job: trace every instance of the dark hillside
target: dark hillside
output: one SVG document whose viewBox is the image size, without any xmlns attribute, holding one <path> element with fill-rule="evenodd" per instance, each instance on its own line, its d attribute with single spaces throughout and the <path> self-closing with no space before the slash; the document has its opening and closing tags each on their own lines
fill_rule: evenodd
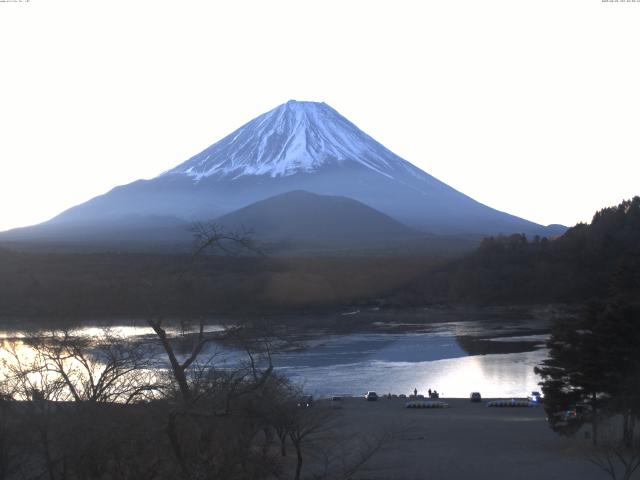
<svg viewBox="0 0 640 480">
<path fill-rule="evenodd" d="M 393 301 L 403 305 L 420 304 L 432 301 L 457 301 L 489 303 L 581 302 L 606 297 L 609 293 L 611 281 L 615 276 L 628 278 L 622 284 L 632 282 L 640 276 L 640 197 L 635 197 L 614 207 L 602 209 L 595 214 L 590 224 L 578 224 L 556 239 L 535 237 L 530 239 L 523 235 L 500 236 L 486 238 L 474 253 L 424 274 L 398 291 Z"/>
<path fill-rule="evenodd" d="M 297 243 L 325 246 L 357 246 L 390 243 L 405 240 L 415 240 L 418 244 L 418 238 L 426 236 L 377 211 L 360 202 L 346 197 L 322 195 L 301 191 L 292 191 L 257 202 L 215 220 L 231 232 L 246 228 L 254 232 L 256 240 L 267 239 Z"/>
</svg>

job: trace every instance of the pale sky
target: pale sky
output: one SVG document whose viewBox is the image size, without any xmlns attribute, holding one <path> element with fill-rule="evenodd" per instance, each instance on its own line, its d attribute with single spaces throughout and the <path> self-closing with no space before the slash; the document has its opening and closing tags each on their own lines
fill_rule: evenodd
<svg viewBox="0 0 640 480">
<path fill-rule="evenodd" d="M 326 102 L 392 151 L 457 189 L 490 206 L 543 224 L 588 221 L 596 210 L 640 193 L 640 3 L 618 3 L 589 0 L 321 1 L 87 1 L 25 0 L 21 3 L 0 2 L 0 230 L 37 223 L 122 183 L 153 177 L 187 159 L 256 116 L 290 99 Z"/>
</svg>

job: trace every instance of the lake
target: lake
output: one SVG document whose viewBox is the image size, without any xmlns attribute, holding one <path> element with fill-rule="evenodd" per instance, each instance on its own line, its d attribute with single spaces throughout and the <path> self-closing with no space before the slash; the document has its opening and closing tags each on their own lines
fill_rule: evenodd
<svg viewBox="0 0 640 480">
<path fill-rule="evenodd" d="M 549 335 L 539 332 L 541 326 L 523 328 L 521 324 L 508 325 L 473 321 L 436 324 L 403 332 L 373 332 L 323 336 L 308 341 L 305 350 L 275 354 L 273 362 L 277 369 L 304 387 L 307 392 L 320 396 L 339 394 L 363 395 L 369 389 L 381 393 L 411 394 L 415 388 L 421 393 L 434 388 L 444 397 L 468 397 L 471 391 L 479 391 L 485 397 L 506 397 L 525 396 L 538 389 L 539 379 L 532 369 L 546 358 L 544 343 Z M 531 329 L 537 334 L 529 334 Z"/>
<path fill-rule="evenodd" d="M 492 320 L 455 321 L 426 324 L 405 324 L 376 322 L 369 330 L 349 333 L 338 333 L 319 330 L 296 335 L 295 347 L 274 353 L 272 358 L 275 369 L 303 387 L 305 391 L 318 397 L 334 395 L 361 395 L 370 389 L 380 393 L 410 394 L 415 388 L 424 395 L 428 389 L 435 389 L 444 397 L 468 397 L 470 392 L 479 391 L 485 397 L 523 397 L 538 389 L 539 379 L 532 369 L 546 358 L 544 343 L 547 338 L 548 322 L 537 320 Z M 203 355 L 218 355 L 218 366 L 231 367 L 244 359 L 244 352 L 232 348 L 213 344 L 204 351 Z M 114 327 L 114 331 L 129 338 L 153 338 L 153 333 L 149 327 L 131 325 Z M 77 330 L 80 335 L 96 335 L 100 330 L 94 327 L 85 327 Z M 0 331 L 0 337 L 9 338 L 17 336 L 18 331 Z M 164 367 L 164 353 L 157 350 L 158 369 Z M 208 332 L 221 329 L 216 325 L 208 327 Z"/>
</svg>

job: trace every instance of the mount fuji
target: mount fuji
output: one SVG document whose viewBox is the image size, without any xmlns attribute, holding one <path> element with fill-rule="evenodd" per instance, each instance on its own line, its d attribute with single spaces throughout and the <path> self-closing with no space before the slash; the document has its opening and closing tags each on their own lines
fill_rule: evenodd
<svg viewBox="0 0 640 480">
<path fill-rule="evenodd" d="M 0 240 L 52 240 L 61 241 L 100 238 L 109 232 L 122 240 L 130 236 L 144 239 L 150 231 L 155 239 L 177 240 L 190 222 L 213 220 L 278 195 L 294 191 L 303 191 L 322 196 L 339 196 L 354 200 L 415 231 L 439 235 L 476 235 L 521 233 L 547 235 L 562 233 L 562 226 L 546 227 L 483 205 L 435 178 L 387 149 L 325 103 L 307 102 L 291 100 L 259 116 L 188 160 L 150 180 L 140 180 L 119 187 L 63 212 L 49 221 L 39 225 L 11 231 L 0 235 Z M 272 205 L 283 205 L 279 200 Z"/>
</svg>

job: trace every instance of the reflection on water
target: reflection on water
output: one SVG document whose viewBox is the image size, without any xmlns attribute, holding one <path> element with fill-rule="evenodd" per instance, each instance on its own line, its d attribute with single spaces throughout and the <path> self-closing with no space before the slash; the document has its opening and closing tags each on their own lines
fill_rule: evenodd
<svg viewBox="0 0 640 480">
<path fill-rule="evenodd" d="M 319 367 L 323 366 L 365 363 L 369 361 L 376 361 L 392 363 L 415 362 L 421 362 L 437 360 L 444 358 L 453 358 L 467 356 L 466 352 L 459 346 L 454 337 L 440 334 L 423 333 L 390 334 L 384 333 L 358 333 L 346 335 L 334 335 L 307 342 L 307 348 L 303 351 L 277 353 L 274 358 L 275 365 L 285 365 L 289 367 Z"/>
<path fill-rule="evenodd" d="M 376 390 L 379 394 L 398 393 L 410 394 L 415 388 L 424 393 L 430 388 L 450 397 L 467 397 L 471 391 L 480 391 L 484 397 L 501 397 L 524 396 L 538 388 L 539 378 L 533 373 L 533 367 L 541 362 L 546 356 L 545 349 L 516 353 L 502 354 L 468 355 L 459 345 L 455 337 L 441 332 L 435 334 L 356 334 L 330 338 L 302 352 L 279 354 L 274 357 L 274 363 L 281 372 L 303 385 L 308 392 L 317 395 L 345 394 L 360 395 L 369 390 Z"/>
<path fill-rule="evenodd" d="M 399 333 L 355 333 L 343 335 L 316 334 L 307 336 L 304 349 L 280 352 L 273 355 L 274 368 L 304 386 L 309 393 L 319 396 L 338 394 L 360 395 L 370 389 L 380 393 L 411 393 L 415 387 L 422 393 L 431 387 L 447 397 L 467 397 L 471 391 L 480 391 L 484 397 L 502 397 L 523 396 L 538 388 L 539 379 L 532 370 L 547 356 L 542 346 L 546 337 L 532 328 L 528 331 L 520 323 L 509 325 L 477 322 L 456 322 L 431 325 L 415 331 Z M 244 352 L 220 345 L 210 344 L 202 354 L 207 356 L 218 355 L 214 363 L 221 368 L 232 367 L 246 359 Z M 149 327 L 122 326 L 111 329 L 115 335 L 125 338 L 152 338 L 154 333 Z M 31 355 L 29 344 L 20 341 L 17 331 L 0 331 L 0 338 L 18 339 L 14 344 L 26 361 Z M 167 367 L 162 349 L 148 350 L 158 369 Z M 88 327 L 75 331 L 75 334 L 94 337 L 103 334 L 103 329 Z M 223 327 L 211 325 L 207 331 L 219 331 Z M 0 358 L 10 360 L 5 351 Z"/>
<path fill-rule="evenodd" d="M 156 336 L 153 329 L 145 325 L 115 325 L 107 328 L 110 335 L 123 338 Z M 85 326 L 87 327 L 72 328 L 73 334 L 85 337 L 102 337 L 105 333 L 105 328 L 96 326 Z M 22 331 L 18 330 L 9 330 L 5 329 L 0 331 L 0 339 L 24 338 L 26 334 Z M 178 335 L 182 333 L 192 331 L 195 327 L 188 325 L 183 328 L 174 326 L 174 327 L 167 326 L 165 329 L 169 335 Z M 203 329 L 207 333 L 224 331 L 224 327 L 220 325 L 206 325 Z"/>
</svg>

